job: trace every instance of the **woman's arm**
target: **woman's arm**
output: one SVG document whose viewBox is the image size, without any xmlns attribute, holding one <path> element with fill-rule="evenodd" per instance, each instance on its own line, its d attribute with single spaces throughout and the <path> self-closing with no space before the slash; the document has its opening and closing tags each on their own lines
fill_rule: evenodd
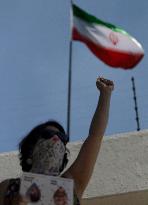
<svg viewBox="0 0 148 205">
<path fill-rule="evenodd" d="M 91 126 L 90 124 L 89 134 L 87 138 L 83 144 L 77 158 L 71 166 L 67 171 L 66 170 L 67 177 L 69 173 L 69 177 L 71 175 L 75 182 L 75 187 L 78 197 L 81 197 L 87 185 L 92 174 L 97 157 L 105 130 L 107 125 L 109 113 L 110 101 L 112 91 L 114 88 L 113 82 L 109 80 L 107 80 L 103 78 L 98 78 L 96 82 L 96 86 L 100 91 L 100 95 L 96 110 L 92 119 Z"/>
</svg>

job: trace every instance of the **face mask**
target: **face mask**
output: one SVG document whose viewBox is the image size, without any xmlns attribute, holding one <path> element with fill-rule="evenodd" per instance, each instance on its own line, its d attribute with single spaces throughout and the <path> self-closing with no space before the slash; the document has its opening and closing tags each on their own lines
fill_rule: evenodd
<svg viewBox="0 0 148 205">
<path fill-rule="evenodd" d="M 43 139 L 40 139 L 35 146 L 32 157 L 32 167 L 30 171 L 36 173 L 40 174 L 44 174 L 56 176 L 60 174 L 60 169 L 63 163 L 63 160 L 65 152 L 65 147 L 63 143 L 56 134 L 53 137 L 47 140 Z"/>
</svg>

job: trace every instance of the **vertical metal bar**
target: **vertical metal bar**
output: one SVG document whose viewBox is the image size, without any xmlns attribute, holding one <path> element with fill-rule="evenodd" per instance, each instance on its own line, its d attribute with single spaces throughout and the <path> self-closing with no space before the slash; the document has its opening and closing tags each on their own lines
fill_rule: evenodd
<svg viewBox="0 0 148 205">
<path fill-rule="evenodd" d="M 68 79 L 68 93 L 67 108 L 67 134 L 70 139 L 70 133 L 71 117 L 71 95 L 72 79 L 72 14 L 73 16 L 72 11 L 72 7 L 73 3 L 72 0 L 70 2 L 70 27 L 71 31 L 70 29 L 70 36 L 69 51 L 69 64 Z"/>
<path fill-rule="evenodd" d="M 133 97 L 135 105 L 136 118 L 137 126 L 137 131 L 141 130 L 140 129 L 140 125 L 139 118 L 138 110 L 137 99 L 136 94 L 135 81 L 133 76 L 131 79 L 133 87 L 132 87 L 133 89 L 133 93 L 134 97 Z"/>
<path fill-rule="evenodd" d="M 70 41 L 69 50 L 69 65 L 68 80 L 68 95 L 67 110 L 67 134 L 70 138 L 70 132 L 71 116 L 71 94 L 72 78 L 72 40 Z"/>
</svg>

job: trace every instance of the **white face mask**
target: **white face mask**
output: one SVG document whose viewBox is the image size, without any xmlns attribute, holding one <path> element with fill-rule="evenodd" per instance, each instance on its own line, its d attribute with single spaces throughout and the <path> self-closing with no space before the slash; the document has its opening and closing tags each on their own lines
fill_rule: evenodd
<svg viewBox="0 0 148 205">
<path fill-rule="evenodd" d="M 63 160 L 65 152 L 65 147 L 63 143 L 56 134 L 52 138 L 45 140 L 47 139 L 40 139 L 35 146 L 32 157 L 32 167 L 30 171 L 36 173 L 40 174 L 44 174 L 56 176 L 60 174 L 60 169 L 63 162 Z"/>
</svg>

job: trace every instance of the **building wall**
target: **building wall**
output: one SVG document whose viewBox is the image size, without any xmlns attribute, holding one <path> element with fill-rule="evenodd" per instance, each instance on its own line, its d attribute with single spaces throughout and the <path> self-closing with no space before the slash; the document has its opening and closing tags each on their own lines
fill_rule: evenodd
<svg viewBox="0 0 148 205">
<path fill-rule="evenodd" d="M 82 204 L 85 205 L 148 205 L 148 190 L 143 190 L 145 191 L 138 191 L 127 193 L 115 195 L 109 196 L 100 197 L 90 198 L 83 199 Z"/>
</svg>

